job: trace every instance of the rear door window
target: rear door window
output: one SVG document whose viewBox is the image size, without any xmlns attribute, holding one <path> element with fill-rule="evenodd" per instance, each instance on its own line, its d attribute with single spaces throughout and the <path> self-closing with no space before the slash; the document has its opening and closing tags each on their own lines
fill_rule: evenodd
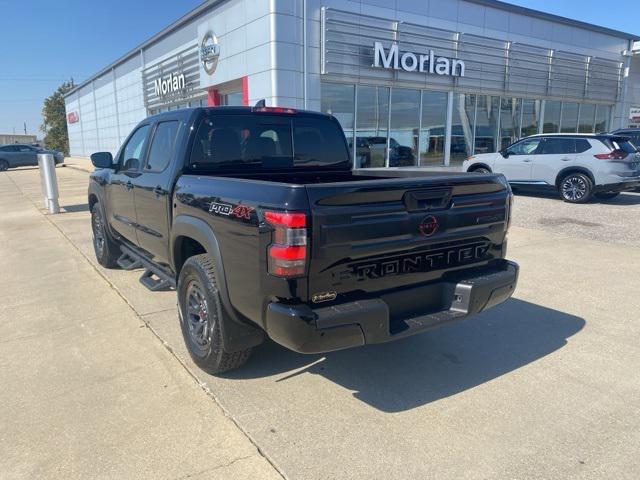
<svg viewBox="0 0 640 480">
<path fill-rule="evenodd" d="M 328 118 L 318 118 L 290 115 L 230 115 L 214 115 L 204 118 L 197 131 L 190 159 L 190 164 L 196 168 L 214 169 L 237 168 L 270 169 L 316 166 L 328 166 L 336 164 L 349 163 L 349 155 L 344 137 L 338 124 Z"/>
<path fill-rule="evenodd" d="M 541 154 L 545 155 L 558 154 L 572 154 L 576 152 L 576 139 L 566 138 L 547 137 L 544 142 L 542 147 Z"/>
</svg>

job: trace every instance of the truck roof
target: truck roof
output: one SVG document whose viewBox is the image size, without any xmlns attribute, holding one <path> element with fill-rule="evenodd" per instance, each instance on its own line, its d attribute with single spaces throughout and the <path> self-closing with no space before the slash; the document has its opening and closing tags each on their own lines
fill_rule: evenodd
<svg viewBox="0 0 640 480">
<path fill-rule="evenodd" d="M 299 115 L 321 117 L 330 118 L 331 115 L 315 111 L 295 109 L 287 107 L 261 107 L 239 106 L 217 106 L 213 107 L 192 107 L 158 113 L 147 118 L 154 119 L 162 118 L 166 116 L 175 116 L 176 113 L 183 113 L 186 115 L 190 115 L 200 111 L 205 111 L 210 114 L 259 114 L 282 115 Z"/>
</svg>

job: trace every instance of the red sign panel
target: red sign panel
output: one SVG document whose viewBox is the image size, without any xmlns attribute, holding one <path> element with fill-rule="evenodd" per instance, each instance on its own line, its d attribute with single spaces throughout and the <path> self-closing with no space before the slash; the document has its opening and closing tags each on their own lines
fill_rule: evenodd
<svg viewBox="0 0 640 480">
<path fill-rule="evenodd" d="M 79 117 L 77 112 L 73 111 L 68 113 L 67 116 L 68 123 L 75 123 L 79 121 Z"/>
</svg>

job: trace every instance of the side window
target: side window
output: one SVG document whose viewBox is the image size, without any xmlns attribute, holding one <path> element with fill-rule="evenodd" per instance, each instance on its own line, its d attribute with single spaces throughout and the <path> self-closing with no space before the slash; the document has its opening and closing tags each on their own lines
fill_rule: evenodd
<svg viewBox="0 0 640 480">
<path fill-rule="evenodd" d="M 524 140 L 508 148 L 507 152 L 511 155 L 527 155 L 534 154 L 538 148 L 541 141 L 538 137 L 534 139 Z"/>
<path fill-rule="evenodd" d="M 577 139 L 575 140 L 576 144 L 576 148 L 575 153 L 582 153 L 587 151 L 591 149 L 591 145 L 589 141 L 585 139 Z"/>
<path fill-rule="evenodd" d="M 572 154 L 576 152 L 576 140 L 567 138 L 555 137 L 548 137 L 543 144 L 541 154 L 545 155 L 556 154 Z"/>
<path fill-rule="evenodd" d="M 156 172 L 160 172 L 164 171 L 173 156 L 179 125 L 179 121 L 166 121 L 158 124 L 155 130 L 146 163 L 145 167 L 145 171 Z"/>
<path fill-rule="evenodd" d="M 149 129 L 149 125 L 144 125 L 137 129 L 130 138 L 123 150 L 119 162 L 122 170 L 132 171 L 139 170 L 141 165 L 141 158 L 143 154 L 147 136 Z"/>
<path fill-rule="evenodd" d="M 31 147 L 27 146 L 20 146 L 19 148 L 18 146 L 18 151 L 23 152 L 31 152 L 34 150 Z"/>
</svg>

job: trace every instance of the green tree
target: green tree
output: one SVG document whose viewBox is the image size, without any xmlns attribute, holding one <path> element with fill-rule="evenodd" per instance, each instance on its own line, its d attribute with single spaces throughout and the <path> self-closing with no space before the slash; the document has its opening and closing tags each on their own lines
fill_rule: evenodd
<svg viewBox="0 0 640 480">
<path fill-rule="evenodd" d="M 64 96 L 68 92 L 74 88 L 74 82 L 71 80 L 60 85 L 56 91 L 50 96 L 45 99 L 42 111 L 42 115 L 44 122 L 40 129 L 45 133 L 44 142 L 46 148 L 57 150 L 67 155 L 69 154 L 69 145 Z"/>
</svg>

